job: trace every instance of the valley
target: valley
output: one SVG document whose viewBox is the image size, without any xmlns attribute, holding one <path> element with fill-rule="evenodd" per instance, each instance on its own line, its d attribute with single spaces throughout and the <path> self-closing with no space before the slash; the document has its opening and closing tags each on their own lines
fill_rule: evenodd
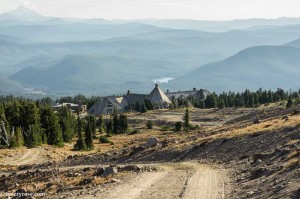
<svg viewBox="0 0 300 199">
<path fill-rule="evenodd" d="M 192 88 L 196 86 L 217 92 L 228 91 L 240 91 L 246 88 L 252 89 L 267 88 L 276 90 L 278 86 L 286 89 L 296 89 L 298 82 L 298 78 L 292 78 L 292 85 L 277 85 L 273 83 L 279 79 L 278 74 L 281 74 L 282 83 L 288 80 L 291 74 L 297 77 L 299 52 L 297 43 L 300 33 L 300 27 L 297 23 L 298 18 L 293 19 L 261 20 L 241 20 L 225 21 L 224 24 L 228 24 L 228 28 L 224 28 L 218 22 L 200 21 L 183 21 L 179 20 L 167 21 L 135 20 L 129 21 L 123 20 L 77 19 L 46 17 L 28 9 L 21 7 L 10 12 L 0 15 L 0 72 L 6 84 L 0 84 L 0 93 L 7 94 L 28 95 L 28 89 L 37 90 L 37 94 L 32 92 L 33 97 L 41 97 L 48 96 L 55 97 L 78 94 L 107 96 L 117 93 L 122 94 L 129 89 L 142 93 L 148 92 L 153 81 L 160 78 L 169 77 L 175 80 L 162 83 L 161 88 L 173 90 Z M 211 27 L 224 30 L 212 32 Z M 269 79 L 265 79 L 265 73 L 270 74 Z M 236 71 L 229 75 L 227 71 Z M 259 54 L 259 59 L 254 56 Z M 248 69 L 254 70 L 248 73 Z"/>
</svg>

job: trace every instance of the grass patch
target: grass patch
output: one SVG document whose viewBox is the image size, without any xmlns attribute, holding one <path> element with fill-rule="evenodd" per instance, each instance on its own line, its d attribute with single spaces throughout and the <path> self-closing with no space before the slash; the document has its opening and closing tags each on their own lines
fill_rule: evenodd
<svg viewBox="0 0 300 199">
<path fill-rule="evenodd" d="M 292 151 L 287 157 L 288 159 L 292 159 L 298 156 L 299 154 L 299 152 L 297 151 Z"/>
<path fill-rule="evenodd" d="M 295 167 L 300 165 L 300 159 L 298 158 L 292 158 L 294 159 L 290 159 L 285 166 L 287 169 L 295 168 Z"/>
</svg>

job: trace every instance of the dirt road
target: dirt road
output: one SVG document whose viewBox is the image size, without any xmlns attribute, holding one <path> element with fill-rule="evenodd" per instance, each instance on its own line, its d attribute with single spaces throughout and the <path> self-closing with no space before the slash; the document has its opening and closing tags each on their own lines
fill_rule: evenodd
<svg viewBox="0 0 300 199">
<path fill-rule="evenodd" d="M 35 148 L 31 149 L 27 149 L 27 151 L 22 155 L 21 156 L 9 157 L 3 160 L 2 161 L 3 164 L 18 165 L 35 164 L 43 163 L 47 161 L 44 156 L 44 154 L 43 156 L 44 150 L 40 148 Z"/>
<path fill-rule="evenodd" d="M 227 186 L 227 176 L 226 171 L 212 168 L 212 167 L 195 163 L 187 162 L 183 163 L 157 165 L 162 170 L 155 172 L 148 172 L 136 174 L 121 182 L 113 184 L 93 190 L 89 193 L 85 193 L 82 195 L 88 194 L 92 194 L 87 196 L 81 197 L 86 199 L 95 198 L 95 193 L 97 193 L 97 197 L 108 199 L 158 199 L 162 198 L 167 199 L 181 198 L 186 199 L 219 199 L 225 198 L 226 190 L 230 190 Z"/>
</svg>

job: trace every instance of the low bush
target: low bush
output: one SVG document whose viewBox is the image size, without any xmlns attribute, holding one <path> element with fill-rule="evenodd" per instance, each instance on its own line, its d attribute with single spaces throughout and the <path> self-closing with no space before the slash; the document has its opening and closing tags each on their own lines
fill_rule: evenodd
<svg viewBox="0 0 300 199">
<path fill-rule="evenodd" d="M 174 128 L 175 132 L 178 132 L 182 130 L 182 123 L 180 122 L 176 122 L 175 125 L 175 130 Z"/>
<path fill-rule="evenodd" d="M 102 143 L 108 143 L 112 144 L 113 142 L 109 140 L 106 136 L 100 136 L 99 140 L 101 144 Z"/>
<path fill-rule="evenodd" d="M 146 124 L 147 129 L 152 129 L 153 127 L 153 122 L 150 120 L 148 120 Z"/>
<path fill-rule="evenodd" d="M 130 135 L 134 135 L 139 133 L 139 130 L 137 129 L 135 129 L 128 134 Z"/>
<path fill-rule="evenodd" d="M 161 131 L 171 131 L 172 130 L 171 127 L 163 125 L 162 127 L 161 125 Z"/>
</svg>

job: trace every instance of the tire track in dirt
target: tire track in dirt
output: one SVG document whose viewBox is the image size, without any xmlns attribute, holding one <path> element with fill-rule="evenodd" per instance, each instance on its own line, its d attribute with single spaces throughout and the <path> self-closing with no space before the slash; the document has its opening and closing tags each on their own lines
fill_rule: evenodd
<svg viewBox="0 0 300 199">
<path fill-rule="evenodd" d="M 119 183 L 109 186 L 104 189 L 99 188 L 96 192 L 103 198 L 110 199 L 158 199 L 162 198 L 167 199 L 179 198 L 188 199 L 221 199 L 225 198 L 225 181 L 227 181 L 227 173 L 218 169 L 213 168 L 209 166 L 188 162 L 182 162 L 184 163 L 160 164 L 156 165 L 164 171 L 148 172 L 137 174 L 129 179 Z M 82 198 L 94 198 L 90 196 L 86 196 Z"/>
<path fill-rule="evenodd" d="M 44 162 L 44 158 L 45 159 L 42 154 L 42 149 L 36 148 L 34 149 L 28 149 L 28 151 L 23 155 L 21 157 L 10 161 L 8 160 L 5 161 L 5 164 L 14 165 L 21 165 L 32 164 L 36 164 Z"/>
</svg>

